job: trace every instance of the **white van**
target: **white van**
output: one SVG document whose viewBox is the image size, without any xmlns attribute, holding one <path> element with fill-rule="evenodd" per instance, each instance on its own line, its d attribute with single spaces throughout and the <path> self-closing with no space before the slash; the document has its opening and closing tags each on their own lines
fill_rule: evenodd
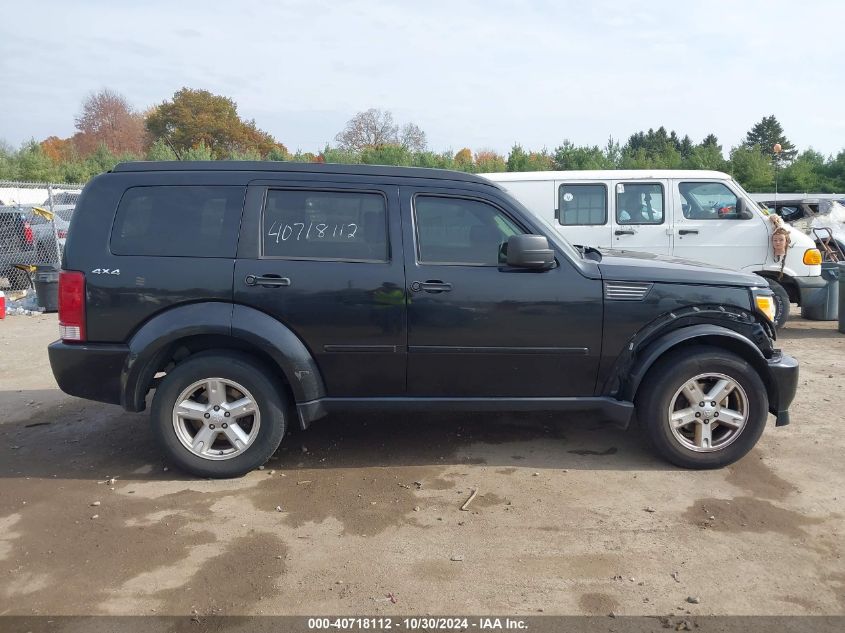
<svg viewBox="0 0 845 633">
<path fill-rule="evenodd" d="M 731 176 L 721 172 L 697 170 L 599 170 L 595 171 L 519 172 L 481 174 L 499 184 L 531 211 L 554 225 L 573 244 L 638 251 L 674 256 L 755 273 L 767 279 L 776 295 L 778 327 L 786 321 L 790 302 L 802 305 L 827 284 L 821 276 L 821 255 L 810 237 L 789 226 L 791 246 L 783 263 L 775 261 L 771 246 L 772 225 L 766 214 Z"/>
</svg>

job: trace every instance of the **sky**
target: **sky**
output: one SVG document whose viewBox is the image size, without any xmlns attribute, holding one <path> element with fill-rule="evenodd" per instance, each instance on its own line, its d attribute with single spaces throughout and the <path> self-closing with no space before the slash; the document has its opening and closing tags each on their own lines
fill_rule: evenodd
<svg viewBox="0 0 845 633">
<path fill-rule="evenodd" d="M 750 0 L 735 1 L 653 0 L 648 2 L 457 0 L 448 1 L 316 0 L 116 2 L 112 0 L 41 1 L 0 0 L 0 139 L 16 147 L 26 140 L 70 136 L 83 98 L 104 87 L 120 92 L 140 111 L 162 102 L 182 87 L 201 88 L 235 99 L 242 117 L 253 120 L 291 150 L 320 151 L 356 112 L 373 107 L 391 111 L 397 123 L 414 122 L 426 131 L 430 150 L 492 149 L 505 154 L 515 142 L 526 148 L 552 150 L 566 139 L 578 144 L 604 145 L 610 135 L 623 143 L 631 133 L 662 125 L 699 141 L 712 131 L 728 151 L 762 117 L 775 113 L 793 144 L 831 154 L 845 147 L 845 2 Z"/>
</svg>

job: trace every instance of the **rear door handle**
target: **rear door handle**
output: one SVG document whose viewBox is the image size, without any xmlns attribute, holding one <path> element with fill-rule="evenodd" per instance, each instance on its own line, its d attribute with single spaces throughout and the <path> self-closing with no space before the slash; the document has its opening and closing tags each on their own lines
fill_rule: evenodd
<svg viewBox="0 0 845 633">
<path fill-rule="evenodd" d="M 416 281 L 412 283 L 410 287 L 412 291 L 417 292 L 423 291 L 432 293 L 452 291 L 452 283 L 443 282 L 438 280 L 431 280 L 423 282 Z"/>
<path fill-rule="evenodd" d="M 700 232 L 696 229 L 681 229 L 678 231 L 679 235 L 696 234 Z"/>
<path fill-rule="evenodd" d="M 272 274 L 262 276 L 249 274 L 245 278 L 245 283 L 249 286 L 276 287 L 286 287 L 291 285 L 291 282 L 289 278 L 278 275 Z"/>
<path fill-rule="evenodd" d="M 614 234 L 618 236 L 623 235 L 635 235 L 635 231 L 631 230 L 615 230 Z"/>
</svg>

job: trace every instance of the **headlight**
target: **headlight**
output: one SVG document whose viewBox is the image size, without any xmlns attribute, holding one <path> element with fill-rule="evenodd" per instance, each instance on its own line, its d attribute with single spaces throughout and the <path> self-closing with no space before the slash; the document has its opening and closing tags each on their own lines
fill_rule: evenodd
<svg viewBox="0 0 845 633">
<path fill-rule="evenodd" d="M 757 310 L 763 314 L 774 324 L 776 309 L 773 295 L 755 294 L 754 298 L 756 304 Z"/>
<path fill-rule="evenodd" d="M 806 265 L 818 265 L 822 263 L 822 256 L 818 248 L 812 248 L 806 250 L 803 257 L 803 263 Z"/>
</svg>

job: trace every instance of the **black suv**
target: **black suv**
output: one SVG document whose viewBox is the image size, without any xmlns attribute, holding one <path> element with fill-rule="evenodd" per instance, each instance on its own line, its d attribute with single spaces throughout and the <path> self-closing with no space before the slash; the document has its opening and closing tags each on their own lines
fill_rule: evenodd
<svg viewBox="0 0 845 633">
<path fill-rule="evenodd" d="M 756 276 L 648 254 L 573 247 L 498 186 L 478 176 L 439 170 L 366 166 L 241 162 L 155 162 L 121 164 L 86 185 L 72 219 L 60 281 L 60 340 L 49 346 L 50 363 L 61 389 L 70 394 L 142 411 L 152 389 L 152 429 L 168 458 L 183 469 L 206 478 L 236 476 L 258 467 L 273 454 L 293 420 L 303 428 L 330 412 L 368 410 L 592 412 L 623 428 L 636 417 L 659 455 L 682 467 L 709 468 L 732 463 L 749 451 L 761 435 L 770 411 L 783 426 L 797 385 L 797 361 L 773 348 L 772 293 Z"/>
</svg>

